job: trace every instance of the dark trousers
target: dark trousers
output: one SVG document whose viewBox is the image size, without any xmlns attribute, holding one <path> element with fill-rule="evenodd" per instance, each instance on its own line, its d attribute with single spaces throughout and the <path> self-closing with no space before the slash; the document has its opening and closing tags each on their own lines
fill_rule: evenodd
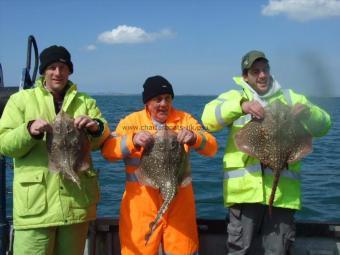
<svg viewBox="0 0 340 255">
<path fill-rule="evenodd" d="M 269 211 L 268 206 L 260 204 L 256 204 L 237 204 L 229 208 L 229 222 L 227 225 L 228 238 L 227 242 L 228 252 L 229 255 L 253 255 L 257 254 L 274 255 L 284 255 L 288 254 L 290 247 L 295 239 L 295 227 L 294 218 L 295 210 L 275 207 L 273 207 L 271 216 L 269 216 Z"/>
</svg>

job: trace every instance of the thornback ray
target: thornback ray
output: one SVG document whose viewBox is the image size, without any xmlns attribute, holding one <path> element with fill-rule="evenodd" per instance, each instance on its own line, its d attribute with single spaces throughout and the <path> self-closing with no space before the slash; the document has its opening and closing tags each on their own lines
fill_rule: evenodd
<svg viewBox="0 0 340 255">
<path fill-rule="evenodd" d="M 312 137 L 305 129 L 299 120 L 295 118 L 292 112 L 292 107 L 285 104 L 278 100 L 276 100 L 264 108 L 264 118 L 261 120 L 253 119 L 238 131 L 235 136 L 235 144 L 241 151 L 249 155 L 258 159 L 261 163 L 264 169 L 268 167 L 273 170 L 273 182 L 272 189 L 268 204 L 269 204 L 269 212 L 271 215 L 272 206 L 274 202 L 275 194 L 279 182 L 280 176 L 282 171 L 288 168 L 288 164 L 292 163 L 299 160 L 312 152 Z"/>
<path fill-rule="evenodd" d="M 91 146 L 85 130 L 78 130 L 74 125 L 74 119 L 70 117 L 67 113 L 61 110 L 57 115 L 52 125 L 52 132 L 48 132 L 47 135 L 48 167 L 51 172 L 60 173 L 63 177 L 72 181 L 80 187 L 80 180 L 78 174 L 81 171 L 85 171 L 89 169 L 91 165 L 91 156 L 90 158 Z"/>
<path fill-rule="evenodd" d="M 154 220 L 150 224 L 149 232 L 145 236 L 145 244 L 146 246 L 152 234 L 160 221 L 161 217 L 165 214 L 176 194 L 179 186 L 184 183 L 188 184 L 191 177 L 191 170 L 189 161 L 189 157 L 186 152 L 183 145 L 177 141 L 177 133 L 166 126 L 164 129 L 158 130 L 154 137 L 154 142 L 150 147 L 145 149 L 142 156 L 140 165 L 137 171 L 137 176 L 139 181 L 144 184 L 150 186 L 159 190 L 164 201 L 163 202 Z"/>
</svg>

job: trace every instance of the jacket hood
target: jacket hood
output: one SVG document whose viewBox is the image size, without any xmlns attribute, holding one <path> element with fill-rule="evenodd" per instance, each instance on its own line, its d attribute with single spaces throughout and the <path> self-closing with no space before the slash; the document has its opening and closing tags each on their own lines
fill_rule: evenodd
<svg viewBox="0 0 340 255">
<path fill-rule="evenodd" d="M 281 90 L 281 85 L 277 82 L 279 81 L 275 80 L 273 76 L 271 76 L 272 80 L 271 86 L 267 92 L 268 93 L 262 94 L 264 95 L 259 95 L 248 83 L 244 81 L 243 77 L 235 77 L 233 78 L 236 83 L 244 89 L 251 92 L 253 95 L 253 99 L 259 102 L 262 106 L 266 106 L 267 104 L 267 99 L 271 97 L 279 91 Z"/>
<path fill-rule="evenodd" d="M 73 90 L 77 90 L 77 85 L 70 80 L 69 79 L 65 88 L 65 91 L 68 92 Z M 35 81 L 34 86 L 35 87 L 37 87 L 44 88 L 45 78 L 44 76 L 41 76 Z"/>
</svg>

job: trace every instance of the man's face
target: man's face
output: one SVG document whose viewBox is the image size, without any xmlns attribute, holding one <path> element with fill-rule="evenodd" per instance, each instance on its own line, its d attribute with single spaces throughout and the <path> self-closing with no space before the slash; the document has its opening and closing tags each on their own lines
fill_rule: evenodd
<svg viewBox="0 0 340 255">
<path fill-rule="evenodd" d="M 163 123 L 165 123 L 167 119 L 172 106 L 172 96 L 169 94 L 163 94 L 155 97 L 146 102 L 146 106 L 152 118 L 158 122 Z"/>
<path fill-rule="evenodd" d="M 63 91 L 67 83 L 70 72 L 69 67 L 65 64 L 60 62 L 57 62 L 53 63 L 47 67 L 44 73 L 46 84 L 46 88 L 50 91 L 59 93 Z"/>
<path fill-rule="evenodd" d="M 259 94 L 262 95 L 266 93 L 269 89 L 271 85 L 270 67 L 269 66 L 268 62 L 264 59 L 258 59 L 260 60 L 256 60 L 246 74 L 243 75 L 244 80 Z"/>
</svg>

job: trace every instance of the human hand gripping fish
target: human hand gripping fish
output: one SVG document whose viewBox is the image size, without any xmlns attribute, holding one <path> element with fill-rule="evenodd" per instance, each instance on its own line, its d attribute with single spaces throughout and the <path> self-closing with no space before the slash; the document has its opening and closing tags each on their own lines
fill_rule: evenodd
<svg viewBox="0 0 340 255">
<path fill-rule="evenodd" d="M 37 119 L 35 120 L 30 122 L 28 128 L 29 133 L 33 136 L 37 136 L 41 135 L 46 132 L 51 132 L 52 130 L 52 126 L 45 120 L 41 119 Z"/>
<path fill-rule="evenodd" d="M 196 143 L 197 137 L 195 133 L 185 128 L 182 128 L 178 134 L 177 137 L 177 141 L 181 144 L 186 144 L 190 146 Z"/>
</svg>

